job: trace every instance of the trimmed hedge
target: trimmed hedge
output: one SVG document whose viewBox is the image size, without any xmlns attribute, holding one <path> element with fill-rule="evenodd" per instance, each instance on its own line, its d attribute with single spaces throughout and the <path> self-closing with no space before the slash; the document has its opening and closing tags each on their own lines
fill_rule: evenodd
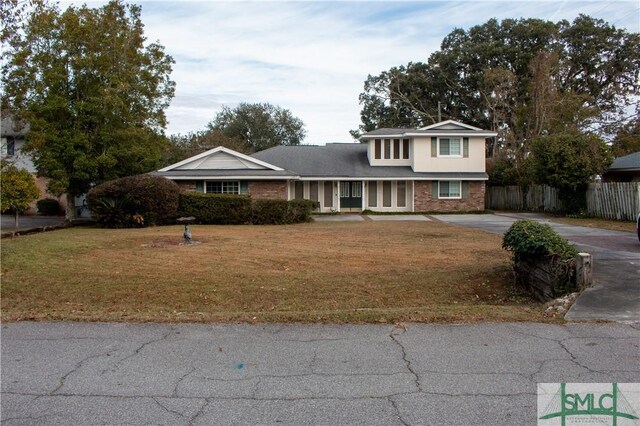
<svg viewBox="0 0 640 426">
<path fill-rule="evenodd" d="M 64 214 L 64 212 L 59 203 L 58 200 L 50 198 L 45 198 L 45 199 L 38 200 L 36 204 L 38 212 L 44 215 L 52 216 L 56 216 Z"/>
<path fill-rule="evenodd" d="M 206 224 L 214 224 L 235 225 L 251 223 L 251 200 L 249 196 L 243 195 L 217 194 L 209 194 L 194 192 L 185 192 L 180 194 L 179 199 L 179 204 L 178 215 L 182 217 L 195 217 L 197 223 Z"/>
<path fill-rule="evenodd" d="M 549 225 L 530 220 L 519 220 L 514 222 L 504 236 L 502 246 L 503 248 L 512 252 L 515 262 L 523 259 L 545 257 L 556 257 L 562 260 L 566 260 L 573 259 L 579 251 L 565 239 L 555 232 Z"/>
<path fill-rule="evenodd" d="M 575 258 L 579 251 L 565 239 L 559 235 L 548 225 L 529 220 L 517 220 L 504 235 L 502 246 L 513 253 L 513 266 L 516 283 L 525 286 L 541 301 L 546 301 L 574 291 L 579 291 L 575 270 L 576 266 Z"/>
<path fill-rule="evenodd" d="M 141 227 L 153 225 L 173 224 L 178 215 L 178 208 L 180 188 L 175 182 L 162 177 L 145 174 L 121 178 L 103 183 L 91 189 L 87 194 L 88 205 L 93 217 L 100 226 L 111 228 Z"/>
<path fill-rule="evenodd" d="M 278 200 L 264 199 L 252 200 L 249 196 L 243 195 L 217 194 L 210 194 L 187 192 L 180 194 L 179 216 L 190 217 L 196 217 L 196 223 L 229 225 L 240 224 L 254 224 L 258 225 L 271 224 L 286 224 L 306 222 L 311 221 L 311 213 L 318 203 L 308 200 Z"/>
</svg>

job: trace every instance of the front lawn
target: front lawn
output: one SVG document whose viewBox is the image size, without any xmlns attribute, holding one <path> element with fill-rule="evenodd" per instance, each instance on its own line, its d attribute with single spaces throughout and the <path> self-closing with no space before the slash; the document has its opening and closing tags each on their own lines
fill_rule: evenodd
<svg viewBox="0 0 640 426">
<path fill-rule="evenodd" d="M 544 321 L 543 307 L 512 286 L 509 255 L 500 248 L 501 238 L 495 235 L 434 222 L 321 222 L 286 226 L 192 226 L 193 237 L 197 244 L 181 245 L 182 226 L 119 230 L 75 228 L 2 240 L 2 320 L 162 321 L 195 322 L 248 321 L 263 322 L 387 322 L 410 321 L 447 322 L 492 321 Z"/>
</svg>

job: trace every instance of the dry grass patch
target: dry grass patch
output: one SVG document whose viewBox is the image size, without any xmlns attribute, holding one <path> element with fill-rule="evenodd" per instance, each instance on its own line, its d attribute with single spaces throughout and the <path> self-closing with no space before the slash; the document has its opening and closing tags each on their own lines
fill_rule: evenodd
<svg viewBox="0 0 640 426">
<path fill-rule="evenodd" d="M 500 237 L 479 231 L 430 222 L 389 222 L 331 223 L 326 222 L 285 226 L 192 226 L 193 236 L 200 244 L 180 245 L 182 228 L 178 226 L 123 230 L 75 228 L 2 241 L 2 320 L 166 321 L 361 322 L 427 321 L 432 322 L 504 321 L 545 320 L 541 306 L 512 286 L 509 255 L 500 248 Z"/>
<path fill-rule="evenodd" d="M 634 221 L 618 221 L 596 218 L 574 218 L 562 217 L 560 218 L 553 218 L 552 221 L 554 222 L 572 225 L 620 231 L 632 232 L 636 232 L 636 225 Z"/>
</svg>

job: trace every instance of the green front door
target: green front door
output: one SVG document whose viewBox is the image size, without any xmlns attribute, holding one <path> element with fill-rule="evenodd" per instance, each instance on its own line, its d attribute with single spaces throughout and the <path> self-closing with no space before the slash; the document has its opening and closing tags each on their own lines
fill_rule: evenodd
<svg viewBox="0 0 640 426">
<path fill-rule="evenodd" d="M 358 181 L 346 181 L 340 182 L 340 209 L 362 209 L 362 182 Z"/>
</svg>

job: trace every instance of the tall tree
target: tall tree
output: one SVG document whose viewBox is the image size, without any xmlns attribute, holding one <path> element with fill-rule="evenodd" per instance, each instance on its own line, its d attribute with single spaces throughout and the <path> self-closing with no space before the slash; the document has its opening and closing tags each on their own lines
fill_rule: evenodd
<svg viewBox="0 0 640 426">
<path fill-rule="evenodd" d="M 602 174 L 611 163 L 612 159 L 610 149 L 601 138 L 593 134 L 567 133 L 558 133 L 551 135 L 543 136 L 534 140 L 532 144 L 531 167 L 536 182 L 546 184 L 559 189 L 561 198 L 564 202 L 566 210 L 570 212 L 577 212 L 586 207 L 586 199 L 584 195 L 588 184 L 595 175 Z"/>
<path fill-rule="evenodd" d="M 174 93 L 174 84 L 169 78 L 173 60 L 159 43 L 146 43 L 139 6 L 112 1 L 100 8 L 70 7 L 63 11 L 53 5 L 39 3 L 30 11 L 26 20 L 8 39 L 9 48 L 3 61 L 3 108 L 8 108 L 18 117 L 29 122 L 31 126 L 24 149 L 31 153 L 39 175 L 50 178 L 48 190 L 56 195 L 67 192 L 71 211 L 74 196 L 86 192 L 94 184 L 119 177 L 150 171 L 157 167 L 167 144 L 162 132 L 166 125 L 165 111 Z"/>
<path fill-rule="evenodd" d="M 637 74 L 640 69 L 640 34 L 616 28 L 601 20 L 581 15 L 572 22 L 562 21 L 556 23 L 535 19 L 521 19 L 491 20 L 468 30 L 456 29 L 444 38 L 440 50 L 432 54 L 426 63 L 411 63 L 367 78 L 360 98 L 362 123 L 354 135 L 385 126 L 421 126 L 434 123 L 440 109 L 443 119 L 455 119 L 499 132 L 498 138 L 487 146 L 489 157 L 503 150 L 510 156 L 516 150 L 523 159 L 529 153 L 531 141 L 542 135 L 557 131 L 575 131 L 571 127 L 586 131 L 597 128 L 605 132 L 611 128 L 606 125 L 619 122 L 629 104 L 637 100 L 639 95 Z"/>
<path fill-rule="evenodd" d="M 236 108 L 230 108 L 225 106 L 208 125 L 205 133 L 220 132 L 227 138 L 241 140 L 244 144 L 244 151 L 255 152 L 279 145 L 299 145 L 306 136 L 306 132 L 303 121 L 292 114 L 290 110 L 267 103 L 240 103 Z"/>
</svg>

